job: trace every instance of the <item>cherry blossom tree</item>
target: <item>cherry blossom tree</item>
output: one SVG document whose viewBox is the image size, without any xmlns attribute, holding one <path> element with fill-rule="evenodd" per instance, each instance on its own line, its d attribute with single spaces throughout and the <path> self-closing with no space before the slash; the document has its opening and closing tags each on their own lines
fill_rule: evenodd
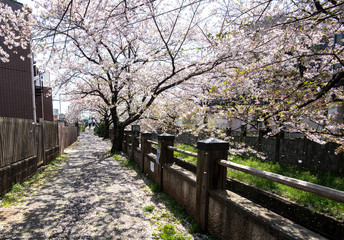
<svg viewBox="0 0 344 240">
<path fill-rule="evenodd" d="M 343 1 L 248 1 L 235 6 L 242 11 L 239 15 L 226 17 L 225 26 L 222 31 L 213 37 L 220 51 L 227 51 L 242 58 L 236 62 L 238 67 L 234 70 L 223 67 L 221 71 L 225 76 L 221 81 L 216 83 L 216 91 L 213 91 L 213 98 L 225 100 L 224 108 L 228 118 L 237 118 L 256 128 L 259 122 L 264 124 L 269 135 L 275 135 L 283 129 L 303 132 L 307 138 L 322 144 L 331 141 L 342 145 L 338 150 L 343 150 L 344 141 L 343 134 L 343 113 L 333 111 L 334 106 L 343 110 L 344 52 L 343 34 L 344 30 L 343 19 L 344 14 Z M 241 48 L 237 47 L 240 40 Z"/>
<path fill-rule="evenodd" d="M 227 54 L 214 54 L 211 50 L 212 45 L 205 33 L 207 25 L 202 23 L 201 14 L 206 6 L 200 1 L 186 1 L 169 3 L 165 1 L 137 1 L 133 2 L 121 1 L 58 1 L 54 2 L 45 2 L 39 27 L 41 39 L 46 43 L 41 45 L 45 50 L 49 50 L 59 66 L 60 76 L 57 81 L 60 87 L 71 94 L 79 94 L 82 98 L 90 95 L 100 97 L 110 110 L 114 128 L 114 138 L 112 151 L 120 150 L 125 127 L 140 119 L 145 112 L 161 94 L 213 70 L 227 58 Z"/>
<path fill-rule="evenodd" d="M 171 113 L 171 108 L 154 103 L 163 103 L 169 94 L 193 95 L 196 89 L 183 89 L 186 83 L 207 83 L 207 93 L 198 95 L 198 100 L 194 100 L 196 106 L 203 102 L 222 100 L 222 115 L 227 118 L 237 118 L 256 128 L 259 121 L 265 124 L 268 135 L 273 135 L 284 129 L 297 130 L 304 133 L 310 139 L 320 143 L 335 142 L 343 146 L 343 116 L 332 110 L 343 106 L 343 15 L 344 1 L 331 0 L 295 1 L 290 0 L 210 1 L 201 0 L 167 1 L 148 0 L 136 1 L 97 1 L 91 0 L 47 1 L 38 1 L 40 12 L 33 30 L 37 51 L 46 52 L 45 56 L 59 73 L 57 83 L 66 93 L 83 98 L 94 96 L 102 100 L 109 111 L 114 125 L 115 133 L 112 151 L 120 150 L 124 128 L 149 114 L 153 106 L 158 109 L 165 109 L 165 113 Z M 182 112 L 176 109 L 173 119 Z M 206 116 L 207 112 L 203 109 L 198 112 Z M 178 92 L 177 87 L 184 90 Z M 2 57 L 6 57 L 2 50 Z M 212 99 L 207 98 L 210 93 Z"/>
<path fill-rule="evenodd" d="M 70 103 L 69 109 L 66 115 L 66 121 L 71 124 L 77 122 L 81 119 L 83 112 L 87 111 L 90 113 L 104 125 L 104 139 L 109 138 L 109 130 L 111 122 L 111 118 L 110 113 L 108 108 L 100 98 L 93 96 L 88 96 L 85 98 L 77 98 L 68 96 L 64 99 Z"/>
<path fill-rule="evenodd" d="M 0 39 L 0 61 L 5 63 L 9 61 L 11 54 L 19 54 L 18 48 L 27 49 L 29 46 L 31 34 L 30 28 L 30 24 L 35 22 L 32 17 L 29 7 L 17 5 L 13 6 L 9 6 L 7 1 L 0 1 Z M 27 57 L 31 57 L 30 53 L 29 55 L 24 55 L 19 57 L 23 60 Z"/>
</svg>

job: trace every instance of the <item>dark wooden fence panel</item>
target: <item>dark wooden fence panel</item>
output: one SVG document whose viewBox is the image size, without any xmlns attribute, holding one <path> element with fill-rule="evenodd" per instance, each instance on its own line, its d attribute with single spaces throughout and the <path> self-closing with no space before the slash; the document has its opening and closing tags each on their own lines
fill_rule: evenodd
<svg viewBox="0 0 344 240">
<path fill-rule="evenodd" d="M 49 122 L 45 121 L 44 124 L 44 136 L 45 146 L 45 150 L 55 148 L 57 145 L 58 147 L 58 124 L 53 122 Z"/>
<path fill-rule="evenodd" d="M 68 136 L 67 141 L 68 145 L 66 146 L 69 146 L 74 143 L 77 139 L 77 127 L 73 126 L 67 126 L 67 130 Z"/>
<path fill-rule="evenodd" d="M 23 119 L 0 118 L 0 153 L 0 167 L 3 167 L 24 159 L 31 157 L 36 155 L 35 146 L 35 137 L 34 126 L 31 120 Z"/>
<path fill-rule="evenodd" d="M 77 140 L 77 127 L 73 126 L 64 126 L 61 122 L 60 124 L 59 122 L 57 132 L 58 130 L 58 139 L 60 150 L 60 154 L 62 154 L 63 153 L 65 148 L 69 146 Z"/>
</svg>

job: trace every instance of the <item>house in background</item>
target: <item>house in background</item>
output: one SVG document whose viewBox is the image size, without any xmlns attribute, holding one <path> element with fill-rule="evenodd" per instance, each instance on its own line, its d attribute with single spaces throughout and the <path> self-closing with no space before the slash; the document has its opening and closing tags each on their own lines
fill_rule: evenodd
<svg viewBox="0 0 344 240">
<path fill-rule="evenodd" d="M 26 57 L 23 61 L 19 56 L 28 56 L 31 52 L 31 48 L 23 49 L 20 47 L 11 49 L 9 60 L 6 64 L 0 61 L 0 117 L 31 119 L 35 121 L 43 116 L 45 120 L 53 121 L 52 104 L 51 88 L 44 86 L 41 84 L 43 77 L 38 76 L 38 80 L 34 75 L 38 75 L 38 71 L 34 71 L 33 59 Z M 7 0 L 0 0 L 0 2 L 8 5 L 14 10 L 21 9 L 23 5 L 15 1 Z M 0 38 L 0 46 L 7 50 L 7 46 L 3 44 L 4 40 Z"/>
<path fill-rule="evenodd" d="M 54 121 L 53 112 L 53 107 L 52 90 L 50 86 L 49 88 L 50 82 L 50 74 L 47 72 L 41 73 L 34 65 L 34 77 L 35 91 L 35 95 L 36 113 L 37 119 L 44 118 L 44 120 L 50 121 Z"/>
<path fill-rule="evenodd" d="M 53 117 L 54 121 L 58 121 L 59 115 L 59 109 L 54 108 L 53 111 Z"/>
</svg>

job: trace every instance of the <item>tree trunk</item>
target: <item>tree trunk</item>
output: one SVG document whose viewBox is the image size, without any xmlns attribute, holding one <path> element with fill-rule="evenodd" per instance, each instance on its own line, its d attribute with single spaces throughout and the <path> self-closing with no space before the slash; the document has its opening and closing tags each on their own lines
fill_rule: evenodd
<svg viewBox="0 0 344 240">
<path fill-rule="evenodd" d="M 112 140 L 112 145 L 111 152 L 114 153 L 120 151 L 122 151 L 122 145 L 124 133 L 124 128 L 122 127 L 116 126 L 115 125 L 113 130 L 114 132 L 114 138 Z"/>
<path fill-rule="evenodd" d="M 110 138 L 109 137 L 109 131 L 110 123 L 108 117 L 105 117 L 104 120 L 104 134 L 103 138 L 106 139 Z"/>
<path fill-rule="evenodd" d="M 111 152 L 114 153 L 120 151 L 122 151 L 122 145 L 124 133 L 125 126 L 122 125 L 119 120 L 117 113 L 117 109 L 118 108 L 114 107 L 110 109 L 110 110 L 114 128 L 113 127 L 114 135 L 112 141 L 112 145 Z"/>
</svg>

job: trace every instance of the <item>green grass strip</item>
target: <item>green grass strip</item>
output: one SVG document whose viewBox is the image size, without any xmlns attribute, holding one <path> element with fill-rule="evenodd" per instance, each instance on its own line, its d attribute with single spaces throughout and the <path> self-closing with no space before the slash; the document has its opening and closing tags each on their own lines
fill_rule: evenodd
<svg viewBox="0 0 344 240">
<path fill-rule="evenodd" d="M 174 156 L 180 158 L 181 158 L 192 163 L 197 164 L 197 158 L 195 157 L 190 156 L 182 153 L 176 152 L 174 152 Z M 191 152 L 197 153 L 197 148 L 193 146 L 185 144 L 179 144 L 177 147 L 177 148 Z"/>
</svg>

